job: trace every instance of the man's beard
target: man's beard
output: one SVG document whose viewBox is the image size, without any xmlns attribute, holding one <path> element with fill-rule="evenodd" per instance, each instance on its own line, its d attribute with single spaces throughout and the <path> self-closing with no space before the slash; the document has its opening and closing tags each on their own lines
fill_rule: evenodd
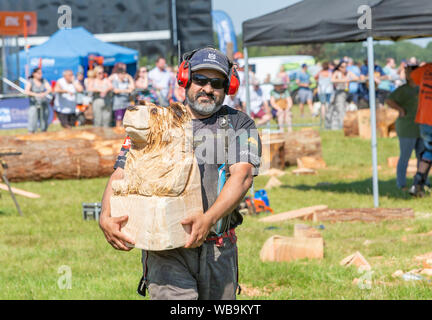
<svg viewBox="0 0 432 320">
<path fill-rule="evenodd" d="M 217 101 L 213 94 L 208 94 L 202 91 L 196 94 L 194 98 L 192 99 L 189 95 L 189 91 L 187 91 L 186 94 L 186 102 L 191 108 L 193 110 L 200 115 L 205 116 L 211 115 L 219 111 L 223 104 L 223 100 L 219 101 Z M 202 103 L 201 103 L 197 100 L 201 97 L 207 97 L 208 101 L 210 102 Z"/>
</svg>

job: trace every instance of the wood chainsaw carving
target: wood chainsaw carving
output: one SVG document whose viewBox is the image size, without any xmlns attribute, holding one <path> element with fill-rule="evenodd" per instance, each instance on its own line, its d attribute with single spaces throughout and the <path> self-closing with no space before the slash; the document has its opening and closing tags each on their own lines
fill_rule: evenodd
<svg viewBox="0 0 432 320">
<path fill-rule="evenodd" d="M 183 104 L 176 103 L 167 108 L 148 103 L 144 105 L 129 107 L 125 114 L 123 122 L 126 132 L 131 140 L 131 145 L 124 169 L 125 177 L 121 180 L 112 181 L 113 195 L 111 199 L 111 213 L 113 217 L 128 215 L 129 219 L 121 231 L 135 240 L 135 247 L 147 250 L 164 250 L 185 246 L 189 234 L 180 221 L 191 215 L 203 212 L 199 169 L 193 150 L 193 143 L 192 122 Z"/>
</svg>

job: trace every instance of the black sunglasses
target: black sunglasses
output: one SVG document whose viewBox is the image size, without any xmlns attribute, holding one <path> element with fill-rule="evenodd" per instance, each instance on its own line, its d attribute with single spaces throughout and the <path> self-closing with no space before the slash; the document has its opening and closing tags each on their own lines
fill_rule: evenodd
<svg viewBox="0 0 432 320">
<path fill-rule="evenodd" d="M 215 78 L 209 78 L 203 75 L 199 74 L 193 74 L 192 77 L 192 82 L 198 85 L 203 87 L 204 86 L 208 83 L 210 82 L 212 88 L 217 89 L 221 89 L 225 88 L 226 80 L 227 79 Z"/>
</svg>

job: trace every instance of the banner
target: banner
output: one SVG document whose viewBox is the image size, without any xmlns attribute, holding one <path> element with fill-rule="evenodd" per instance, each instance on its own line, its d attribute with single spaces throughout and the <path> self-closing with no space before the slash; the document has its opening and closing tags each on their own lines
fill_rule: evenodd
<svg viewBox="0 0 432 320">
<path fill-rule="evenodd" d="M 217 34 L 218 34 L 219 48 L 223 53 L 227 54 L 227 44 L 230 43 L 233 45 L 232 52 L 233 53 L 237 52 L 237 45 L 235 32 L 233 24 L 231 19 L 228 14 L 223 11 L 219 10 L 213 10 L 212 13 L 213 21 L 216 26 Z"/>
<path fill-rule="evenodd" d="M 37 16 L 36 12 L 10 11 L 0 11 L 0 34 L 9 36 L 28 35 L 35 35 L 37 32 Z"/>
<path fill-rule="evenodd" d="M 29 103 L 29 98 L 8 98 L 0 100 L 0 129 L 6 129 L 25 128 L 27 127 L 27 123 Z"/>
</svg>

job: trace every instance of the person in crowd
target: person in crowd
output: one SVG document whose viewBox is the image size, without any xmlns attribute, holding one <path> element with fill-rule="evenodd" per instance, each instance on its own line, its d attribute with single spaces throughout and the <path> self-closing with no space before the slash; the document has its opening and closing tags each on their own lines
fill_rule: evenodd
<svg viewBox="0 0 432 320">
<path fill-rule="evenodd" d="M 308 105 L 311 115 L 313 112 L 313 95 L 312 91 L 310 87 L 311 83 L 310 79 L 310 75 L 308 72 L 306 64 L 302 64 L 301 69 L 297 74 L 296 82 L 299 87 L 298 94 L 300 113 L 301 117 L 304 117 L 304 104 L 306 103 Z"/>
<path fill-rule="evenodd" d="M 284 65 L 281 65 L 280 69 L 277 75 L 277 79 L 278 78 L 282 79 L 283 82 L 285 87 L 288 87 L 289 81 L 289 76 L 286 71 Z"/>
<path fill-rule="evenodd" d="M 57 115 L 63 128 L 70 128 L 75 126 L 76 118 L 76 105 L 77 93 L 83 91 L 83 88 L 79 81 L 75 79 L 74 75 L 72 70 L 65 70 L 63 73 L 63 77 L 59 79 L 56 83 L 54 91 L 57 95 L 56 100 L 56 107 Z"/>
<path fill-rule="evenodd" d="M 257 79 L 253 79 L 252 84 L 253 88 L 250 92 L 250 110 L 252 119 L 257 119 L 257 127 L 268 123 L 272 118 L 267 101 L 265 98 L 259 82 Z M 241 98 L 242 106 L 243 110 L 246 110 L 246 90 L 243 90 Z"/>
<path fill-rule="evenodd" d="M 415 117 L 417 112 L 419 88 L 410 77 L 410 73 L 418 67 L 414 66 L 407 66 L 405 71 L 407 83 L 399 87 L 391 93 L 386 101 L 386 104 L 399 112 L 399 116 L 396 122 L 396 130 L 399 140 L 400 154 L 397 166 L 397 187 L 401 189 L 406 189 L 406 173 L 409 160 L 414 149 L 419 164 L 420 163 L 421 155 L 424 151 L 424 144 L 420 136 L 420 130 L 419 126 L 415 121 Z"/>
<path fill-rule="evenodd" d="M 325 126 L 327 129 L 336 130 L 342 129 L 343 125 L 343 121 L 345 113 L 347 107 L 348 89 L 349 83 L 351 80 L 356 81 L 358 80 L 356 76 L 347 70 L 347 62 L 342 60 L 336 67 L 332 75 L 332 82 L 334 85 L 335 91 L 333 100 L 329 107 L 327 114 L 326 112 Z"/>
<path fill-rule="evenodd" d="M 85 88 L 89 88 L 90 84 L 96 77 L 94 69 L 92 69 L 87 71 L 87 76 L 84 80 L 84 84 Z"/>
<path fill-rule="evenodd" d="M 41 131 L 44 132 L 48 130 L 49 106 L 47 96 L 51 92 L 51 88 L 47 80 L 43 78 L 43 76 L 41 68 L 35 68 L 32 72 L 27 83 L 25 87 L 25 94 L 30 97 L 30 105 L 28 113 L 28 131 L 32 133 L 36 132 L 38 127 L 38 122 Z"/>
<path fill-rule="evenodd" d="M 99 127 L 109 127 L 111 123 L 112 108 L 108 94 L 112 89 L 111 81 L 105 77 L 104 70 L 102 66 L 98 66 L 94 69 L 96 77 L 89 85 L 88 91 L 92 93 L 93 99 L 92 107 L 93 109 L 94 122 L 94 126 Z"/>
<path fill-rule="evenodd" d="M 400 64 L 398 68 L 397 69 L 397 73 L 398 77 L 395 81 L 395 86 L 396 88 L 406 83 L 405 67 L 409 65 L 408 64 L 406 59 L 402 59 Z"/>
<path fill-rule="evenodd" d="M 361 83 L 359 87 L 359 100 L 360 98 L 359 104 L 361 104 L 363 108 L 364 107 L 368 108 L 369 106 L 369 85 L 368 66 L 368 62 L 366 59 L 360 69 L 361 76 L 360 74 L 360 79 Z M 385 76 L 383 69 L 379 65 L 375 64 L 374 67 L 374 75 L 375 89 L 376 91 L 378 87 L 380 82 L 381 82 L 381 78 Z"/>
<path fill-rule="evenodd" d="M 424 186 L 426 185 L 427 179 L 432 163 L 432 82 L 432 63 L 429 63 L 417 68 L 410 73 L 410 77 L 416 85 L 420 86 L 419 91 L 419 102 L 415 120 L 420 126 L 420 135 L 424 143 L 425 151 L 421 154 L 421 158 L 416 175 L 414 177 L 414 181 L 409 191 L 414 196 L 423 196 L 425 193 Z"/>
<path fill-rule="evenodd" d="M 135 82 L 135 88 L 139 90 L 145 90 L 147 89 L 149 85 L 148 72 L 146 67 L 144 66 L 145 67 L 140 67 L 134 78 Z"/>
<path fill-rule="evenodd" d="M 348 87 L 348 101 L 351 103 L 355 104 L 356 109 L 357 108 L 359 100 L 359 82 L 354 80 L 355 79 L 350 79 L 350 81 Z M 361 74 L 360 69 L 359 63 L 356 63 L 352 58 L 348 58 L 347 67 L 347 71 L 349 72 L 349 76 L 350 78 L 353 74 L 357 80 L 359 79 Z"/>
<path fill-rule="evenodd" d="M 276 78 L 273 84 L 274 87 L 270 94 L 270 106 L 276 111 L 276 115 L 278 122 L 279 130 L 283 133 L 286 126 L 288 132 L 292 132 L 292 114 L 291 110 L 293 103 L 292 99 L 288 90 L 285 86 L 285 84 L 282 78 Z"/>
<path fill-rule="evenodd" d="M 134 79 L 126 72 L 126 68 L 120 67 L 111 79 L 111 85 L 113 93 L 113 102 L 112 106 L 114 113 L 115 123 L 116 127 L 121 127 L 122 125 L 123 118 L 130 101 L 130 96 L 134 89 L 135 88 Z"/>
<path fill-rule="evenodd" d="M 394 58 L 387 58 L 385 67 L 383 69 L 384 76 L 382 77 L 377 89 L 377 96 L 380 107 L 383 107 L 385 102 L 391 93 L 394 89 L 394 83 L 393 81 L 397 79 L 397 71 L 395 67 L 396 66 Z"/>
<path fill-rule="evenodd" d="M 172 75 L 167 68 L 165 58 L 159 56 L 156 61 L 156 66 L 149 72 L 148 76 L 150 83 L 151 81 L 152 86 L 156 91 L 158 96 L 160 105 L 163 106 L 169 106 L 169 92 L 171 80 Z"/>
<path fill-rule="evenodd" d="M 411 65 L 419 65 L 419 62 L 416 57 L 412 56 L 414 57 L 410 57 L 408 61 L 408 64 Z"/>
<path fill-rule="evenodd" d="M 239 110 L 240 111 L 246 112 L 246 110 L 242 101 L 241 97 L 245 96 L 246 81 L 245 72 L 245 68 L 244 61 L 242 62 L 237 62 L 238 67 L 237 70 L 239 78 L 240 84 L 240 86 L 237 95 L 238 99 L 233 101 L 235 102 L 237 101 L 235 109 Z M 252 70 L 249 70 L 249 84 L 253 83 L 255 79 L 255 75 Z"/>
<path fill-rule="evenodd" d="M 322 119 L 324 119 L 326 111 L 329 107 L 334 90 L 332 80 L 332 74 L 329 68 L 329 63 L 325 61 L 322 65 L 322 69 L 316 74 L 315 78 L 318 84 L 318 95 L 321 105 L 321 115 Z"/>
</svg>

